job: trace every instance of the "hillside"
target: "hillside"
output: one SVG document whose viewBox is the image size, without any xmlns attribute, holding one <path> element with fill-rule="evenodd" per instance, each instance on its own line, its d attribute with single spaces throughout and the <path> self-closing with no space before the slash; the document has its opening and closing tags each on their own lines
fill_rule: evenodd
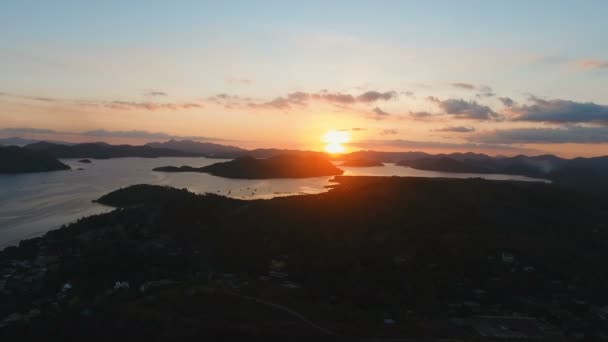
<svg viewBox="0 0 608 342">
<path fill-rule="evenodd" d="M 167 149 L 212 157 L 222 156 L 222 157 L 239 155 L 248 151 L 239 147 L 206 142 L 202 142 L 187 140 L 176 140 L 172 139 L 163 143 L 157 142 L 149 143 L 145 145 L 156 149 Z"/>
<path fill-rule="evenodd" d="M 86 158 L 103 159 L 127 157 L 155 158 L 158 157 L 183 157 L 202 156 L 199 154 L 179 151 L 163 148 L 155 148 L 148 146 L 118 145 L 112 145 L 104 143 L 87 143 L 72 145 L 64 145 L 45 142 L 40 142 L 25 146 L 27 150 L 43 152 L 56 158 Z"/>
<path fill-rule="evenodd" d="M 185 339 L 208 338 L 283 341 L 288 331 L 300 331 L 292 338 L 358 341 L 373 338 L 449 338 L 453 341 L 485 340 L 475 333 L 482 327 L 495 326 L 525 339 L 554 341 L 576 330 L 591 338 L 608 335 L 602 310 L 608 306 L 608 208 L 606 202 L 591 196 L 540 183 L 386 177 L 336 177 L 333 189 L 324 194 L 246 201 L 146 185 L 121 189 L 99 201 L 123 207 L 118 210 L 86 219 L 0 252 L 0 271 L 6 275 L 0 289 L 0 317 L 12 317 L 0 323 L 0 336 L 69 336 L 73 339 L 104 340 L 126 336 L 148 339 L 158 334 Z"/>
<path fill-rule="evenodd" d="M 70 170 L 69 166 L 62 163 L 60 161 L 41 152 L 37 152 L 14 146 L 10 146 L 8 147 L 0 147 L 0 173 L 22 173 L 39 172 L 63 170 Z"/>
<path fill-rule="evenodd" d="M 260 159 L 252 157 L 240 157 L 228 162 L 222 162 L 199 168 L 195 168 L 187 166 L 178 167 L 170 166 L 155 168 L 154 171 L 169 172 L 200 172 L 228 178 L 255 179 L 288 178 L 301 178 L 340 175 L 345 171 L 338 168 L 325 158 L 313 154 L 305 155 L 292 155 L 281 155 L 265 159 Z"/>
</svg>

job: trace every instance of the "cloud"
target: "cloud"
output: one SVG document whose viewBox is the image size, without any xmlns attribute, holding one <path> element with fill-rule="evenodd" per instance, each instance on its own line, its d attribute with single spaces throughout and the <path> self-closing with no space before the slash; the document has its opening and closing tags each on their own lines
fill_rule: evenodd
<svg viewBox="0 0 608 342">
<path fill-rule="evenodd" d="M 385 129 L 380 132 L 380 135 L 394 135 L 398 134 L 398 130 L 396 129 Z"/>
<path fill-rule="evenodd" d="M 73 136 L 105 138 L 126 138 L 149 139 L 163 140 L 174 139 L 208 141 L 222 141 L 223 139 L 200 136 L 185 136 L 177 135 L 161 132 L 153 132 L 142 130 L 116 131 L 100 129 L 92 130 L 81 132 L 66 132 L 49 129 L 45 129 L 21 127 L 22 128 L 0 128 L 0 135 L 9 136 L 17 136 L 19 137 L 35 135 L 55 135 L 64 137 L 67 136 Z"/>
<path fill-rule="evenodd" d="M 415 120 L 423 121 L 427 121 L 436 114 L 429 113 L 431 112 L 422 111 L 418 111 L 416 112 L 410 111 L 409 114 L 410 117 Z"/>
<path fill-rule="evenodd" d="M 524 105 L 514 105 L 510 107 L 508 112 L 512 117 L 513 120 L 519 121 L 542 122 L 566 124 L 567 123 L 589 123 L 608 124 L 608 106 L 595 104 L 590 102 L 583 103 L 560 99 L 546 100 L 532 96 L 528 101 L 532 104 Z"/>
<path fill-rule="evenodd" d="M 486 97 L 492 97 L 496 95 L 491 87 L 485 85 L 481 85 L 477 88 L 479 92 L 476 96 L 479 98 Z"/>
<path fill-rule="evenodd" d="M 144 95 L 152 97 L 165 97 L 169 95 L 165 92 L 161 91 L 152 90 L 147 92 Z"/>
<path fill-rule="evenodd" d="M 382 120 L 390 116 L 390 113 L 386 112 L 380 108 L 379 107 L 375 107 L 372 111 L 371 115 L 368 116 L 369 118 L 377 120 Z"/>
<path fill-rule="evenodd" d="M 374 102 L 379 100 L 383 100 L 385 101 L 393 99 L 397 97 L 397 92 L 393 91 L 384 92 L 372 91 L 368 91 L 358 96 L 357 99 L 360 102 L 365 102 L 363 103 Z"/>
<path fill-rule="evenodd" d="M 465 133 L 474 132 L 475 130 L 475 128 L 473 127 L 459 126 L 448 126 L 443 128 L 435 130 L 435 131 L 440 132 L 448 132 L 461 133 Z"/>
<path fill-rule="evenodd" d="M 337 131 L 354 131 L 352 132 L 357 131 L 367 131 L 367 128 L 363 128 L 355 127 L 356 128 L 344 129 L 340 129 Z"/>
<path fill-rule="evenodd" d="M 580 67 L 584 69 L 608 69 L 608 61 L 606 60 L 583 60 L 578 62 L 579 67 Z"/>
<path fill-rule="evenodd" d="M 451 83 L 450 85 L 456 88 L 464 89 L 469 90 L 474 90 L 475 88 L 474 84 L 455 82 L 457 83 Z"/>
<path fill-rule="evenodd" d="M 53 134 L 58 132 L 54 130 L 47 129 L 31 128 L 19 127 L 17 128 L 0 128 L 0 134 L 7 135 L 15 136 L 19 136 L 31 134 Z"/>
<path fill-rule="evenodd" d="M 468 83 L 457 82 L 455 83 L 451 83 L 450 85 L 456 88 L 467 90 L 471 90 L 469 91 L 475 90 L 479 91 L 479 93 L 475 95 L 479 98 L 484 97 L 492 97 L 496 95 L 493 91 L 492 88 L 486 85 L 476 85 Z"/>
<path fill-rule="evenodd" d="M 85 136 L 96 137 L 128 138 L 151 139 L 175 139 L 198 140 L 222 140 L 222 139 L 206 137 L 202 136 L 186 136 L 174 135 L 162 132 L 153 132 L 142 130 L 115 131 L 100 129 L 82 132 L 77 134 Z"/>
<path fill-rule="evenodd" d="M 382 92 L 376 91 L 368 91 L 359 95 L 355 95 L 347 93 L 335 92 L 330 92 L 326 90 L 312 93 L 300 91 L 290 93 L 284 96 L 277 97 L 271 101 L 261 102 L 250 102 L 246 104 L 247 107 L 255 109 L 259 108 L 266 109 L 273 109 L 288 110 L 296 106 L 305 106 L 312 102 L 321 102 L 345 106 L 359 104 L 369 104 L 381 101 L 386 101 L 394 99 L 398 97 L 397 92 L 393 91 Z"/>
<path fill-rule="evenodd" d="M 441 102 L 437 97 L 431 96 L 427 96 L 425 99 L 430 102 L 438 104 Z"/>
<path fill-rule="evenodd" d="M 115 110 L 147 110 L 151 111 L 162 110 L 177 110 L 188 109 L 203 108 L 202 104 L 193 102 L 173 103 L 143 102 L 124 101 L 113 101 L 97 103 L 93 103 L 93 105 L 99 105 L 103 107 Z"/>
<path fill-rule="evenodd" d="M 483 120 L 495 120 L 500 119 L 500 116 L 489 107 L 478 103 L 472 100 L 468 101 L 460 99 L 448 99 L 443 101 L 431 96 L 426 98 L 432 102 L 437 104 L 444 112 L 458 119 Z"/>
<path fill-rule="evenodd" d="M 512 107 L 516 104 L 515 101 L 508 97 L 499 97 L 498 99 L 500 100 L 505 107 Z"/>
<path fill-rule="evenodd" d="M 465 151 L 476 150 L 501 150 L 513 152 L 530 152 L 532 150 L 515 146 L 497 144 L 475 143 L 471 142 L 465 143 L 452 143 L 432 141 L 415 141 L 398 139 L 390 140 L 366 140 L 349 143 L 350 146 L 367 149 L 381 149 L 389 147 L 403 149 L 445 149 Z"/>
<path fill-rule="evenodd" d="M 254 81 L 250 79 L 242 78 L 230 78 L 226 81 L 231 84 L 250 85 L 254 83 Z"/>
<path fill-rule="evenodd" d="M 587 144 L 608 143 L 608 127 L 593 127 L 572 126 L 564 128 L 521 128 L 505 130 L 498 130 L 490 132 L 485 132 L 471 137 L 472 140 L 484 143 L 503 144 L 541 144 L 576 143 Z"/>
</svg>

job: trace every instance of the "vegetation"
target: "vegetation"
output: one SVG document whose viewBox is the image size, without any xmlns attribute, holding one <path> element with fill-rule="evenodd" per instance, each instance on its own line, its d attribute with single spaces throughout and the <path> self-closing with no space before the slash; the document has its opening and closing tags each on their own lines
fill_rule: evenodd
<svg viewBox="0 0 608 342">
<path fill-rule="evenodd" d="M 143 185 L 126 188 L 102 197 L 98 202 L 122 207 L 110 213 L 91 217 L 0 252 L 0 274 L 9 274 L 1 293 L 0 317 L 14 317 L 0 332 L 5 337 L 73 334 L 74 338 L 102 340 L 115 337 L 117 332 L 138 338 L 199 337 L 228 338 L 236 334 L 242 339 L 284 340 L 293 326 L 294 335 L 332 339 L 425 337 L 475 339 L 475 331 L 463 324 L 480 316 L 529 316 L 556 328 L 563 335 L 580 332 L 592 338 L 607 335 L 604 309 L 608 307 L 608 204 L 593 196 L 542 183 L 504 182 L 480 180 L 337 176 L 335 185 L 328 193 L 249 201 L 238 200 L 212 195 L 196 195 L 183 190 Z M 130 288 L 116 287 L 118 282 L 127 282 Z"/>
<path fill-rule="evenodd" d="M 155 168 L 154 171 L 171 172 L 200 172 L 228 178 L 255 179 L 286 178 L 299 178 L 340 175 L 345 171 L 338 168 L 325 158 L 315 154 L 305 155 L 286 154 L 264 159 L 259 159 L 252 157 L 240 157 L 231 161 L 217 163 L 207 166 L 199 168 L 195 168 L 187 166 L 177 167 L 170 166 Z"/>
<path fill-rule="evenodd" d="M 68 170 L 70 167 L 44 153 L 29 150 L 14 146 L 10 146 L 6 147 L 0 147 L 0 173 L 25 173 L 64 170 Z"/>
</svg>

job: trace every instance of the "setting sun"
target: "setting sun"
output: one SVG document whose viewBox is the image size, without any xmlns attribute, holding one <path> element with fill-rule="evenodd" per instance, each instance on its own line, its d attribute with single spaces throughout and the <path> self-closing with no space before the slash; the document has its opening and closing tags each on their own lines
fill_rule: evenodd
<svg viewBox="0 0 608 342">
<path fill-rule="evenodd" d="M 346 150 L 342 144 L 349 142 L 350 138 L 350 133 L 346 131 L 331 130 L 326 133 L 322 136 L 322 141 L 326 143 L 325 150 L 326 152 L 334 154 L 340 153 L 344 153 Z"/>
</svg>

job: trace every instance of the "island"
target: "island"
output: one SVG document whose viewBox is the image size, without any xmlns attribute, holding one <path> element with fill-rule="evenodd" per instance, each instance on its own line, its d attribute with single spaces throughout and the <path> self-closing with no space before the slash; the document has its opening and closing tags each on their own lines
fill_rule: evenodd
<svg viewBox="0 0 608 342">
<path fill-rule="evenodd" d="M 608 272 L 608 203 L 588 194 L 544 183 L 466 179 L 337 176 L 332 179 L 333 187 L 325 193 L 260 200 L 242 200 L 208 194 L 202 195 L 163 186 L 139 185 L 120 189 L 98 199 L 99 203 L 118 207 L 112 212 L 92 216 L 0 251 L 0 335 L 5 340 L 41 340 L 49 336 L 64 340 L 123 340 L 124 335 L 135 340 L 157 340 L 154 336 L 170 336 L 171 340 L 320 341 L 423 340 L 486 341 L 489 333 L 509 334 L 515 340 L 556 341 L 572 340 L 572 332 L 582 333 L 591 340 L 601 340 L 608 332 L 606 321 Z"/>
<path fill-rule="evenodd" d="M 8 174 L 40 172 L 64 170 L 70 170 L 69 166 L 50 156 L 45 153 L 30 150 L 15 146 L 10 146 L 6 147 L 0 147 L 0 173 Z"/>
<path fill-rule="evenodd" d="M 240 157 L 230 161 L 217 163 L 207 166 L 198 168 L 187 166 L 178 167 L 170 166 L 160 167 L 153 169 L 154 171 L 167 172 L 199 172 L 228 178 L 249 179 L 295 178 L 302 178 L 340 175 L 345 172 L 338 168 L 325 158 L 315 154 L 285 154 L 263 159 L 260 159 L 248 156 Z"/>
<path fill-rule="evenodd" d="M 364 158 L 349 158 L 344 161 L 341 165 L 341 166 L 354 167 L 374 167 L 383 166 L 385 165 L 381 162 L 376 160 Z"/>
<path fill-rule="evenodd" d="M 82 163 L 89 164 L 93 162 L 89 159 L 82 159 L 77 161 L 80 163 Z"/>
</svg>

